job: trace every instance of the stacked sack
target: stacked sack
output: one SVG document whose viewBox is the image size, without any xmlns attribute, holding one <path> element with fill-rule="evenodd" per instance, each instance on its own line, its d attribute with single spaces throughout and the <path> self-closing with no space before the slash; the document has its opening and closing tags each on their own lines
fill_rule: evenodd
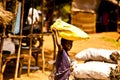
<svg viewBox="0 0 120 80">
<path fill-rule="evenodd" d="M 115 69 L 117 65 L 115 61 L 111 60 L 110 56 L 112 53 L 117 51 L 118 53 L 118 50 L 113 50 L 101 49 L 93 48 L 90 48 L 86 49 L 78 53 L 75 57 L 78 59 L 85 61 L 85 63 L 78 64 L 77 63 L 74 67 L 73 75 L 78 78 L 85 78 L 90 79 L 88 78 L 97 79 L 108 79 L 111 71 L 111 67 L 113 69 Z"/>
</svg>

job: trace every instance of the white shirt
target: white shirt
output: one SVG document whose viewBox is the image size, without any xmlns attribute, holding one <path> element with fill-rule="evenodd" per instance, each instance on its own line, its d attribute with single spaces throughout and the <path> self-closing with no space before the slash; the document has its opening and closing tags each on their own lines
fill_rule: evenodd
<svg viewBox="0 0 120 80">
<path fill-rule="evenodd" d="M 28 17 L 27 18 L 28 24 L 32 24 L 32 9 L 33 11 L 33 24 L 38 21 L 40 20 L 39 14 L 37 9 L 36 11 L 35 7 L 34 9 L 32 8 L 30 8 L 28 13 Z"/>
</svg>

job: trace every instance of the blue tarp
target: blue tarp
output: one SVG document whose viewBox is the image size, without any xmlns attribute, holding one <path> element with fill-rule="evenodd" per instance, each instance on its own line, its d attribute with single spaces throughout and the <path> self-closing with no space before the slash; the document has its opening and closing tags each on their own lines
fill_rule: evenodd
<svg viewBox="0 0 120 80">
<path fill-rule="evenodd" d="M 13 25 L 15 26 L 14 29 L 13 33 L 16 34 L 18 34 L 20 30 L 20 24 L 21 12 L 21 2 L 19 2 L 17 15 L 15 24 Z"/>
</svg>

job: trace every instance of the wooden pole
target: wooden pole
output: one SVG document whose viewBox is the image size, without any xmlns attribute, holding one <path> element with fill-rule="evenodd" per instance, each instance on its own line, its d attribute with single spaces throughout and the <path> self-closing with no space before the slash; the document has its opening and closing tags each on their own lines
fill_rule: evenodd
<svg viewBox="0 0 120 80">
<path fill-rule="evenodd" d="M 3 7 L 6 11 L 6 0 L 3 0 Z"/>
<path fill-rule="evenodd" d="M 31 63 L 32 50 L 32 42 L 33 38 L 30 37 L 30 44 L 29 53 L 28 66 L 28 74 L 27 74 L 29 77 Z M 32 25 L 30 30 L 30 34 L 33 34 L 33 14 L 34 8 L 33 5 L 34 7 L 33 3 L 34 5 L 33 0 L 31 0 L 32 10 Z"/>
<path fill-rule="evenodd" d="M 1 38 L 1 42 L 0 51 L 0 80 L 4 80 L 3 79 L 2 66 L 2 51 L 4 39 L 6 27 L 6 26 L 3 22 L 3 28 L 4 26 Z M 3 7 L 6 11 L 6 0 L 3 0 Z"/>
<path fill-rule="evenodd" d="M 14 15 L 16 16 L 18 9 L 18 0 L 15 0 L 15 6 Z M 14 18 L 12 22 L 12 33 L 14 30 L 14 24 L 16 19 Z"/>
<path fill-rule="evenodd" d="M 4 39 L 6 35 L 5 34 L 6 26 L 3 22 L 3 28 L 4 26 L 1 38 L 1 39 L 0 52 L 0 80 L 3 80 L 3 76 L 2 67 L 2 51 L 4 40 Z"/>
<path fill-rule="evenodd" d="M 42 26 L 41 30 L 42 38 L 41 36 L 42 40 L 42 61 L 43 63 L 42 68 L 42 72 L 46 71 L 45 70 L 45 64 L 44 51 L 44 43 L 43 45 L 44 42 L 43 37 L 44 39 L 43 35 L 43 31 L 44 23 L 43 25 L 44 21 L 44 18 L 43 20 L 44 16 L 43 13 L 44 15 L 44 9 L 43 11 L 44 5 L 45 0 L 42 0 L 42 5 L 41 9 L 42 13 L 42 22 L 41 26 Z"/>
<path fill-rule="evenodd" d="M 16 68 L 15 73 L 14 80 L 16 80 L 18 74 L 18 70 L 20 59 L 21 46 L 22 42 L 22 38 L 20 38 L 19 43 L 18 53 L 17 58 Z M 22 36 L 23 23 L 24 10 L 24 0 L 22 0 L 21 15 L 21 17 L 20 24 L 21 22 L 20 27 L 20 36 Z"/>
</svg>

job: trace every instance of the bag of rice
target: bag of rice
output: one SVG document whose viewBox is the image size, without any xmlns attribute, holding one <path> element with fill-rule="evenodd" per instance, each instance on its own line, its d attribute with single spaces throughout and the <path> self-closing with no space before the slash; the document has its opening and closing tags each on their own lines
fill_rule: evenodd
<svg viewBox="0 0 120 80">
<path fill-rule="evenodd" d="M 85 39 L 91 37 L 89 36 L 88 35 L 88 34 L 84 32 L 84 31 L 79 28 L 77 28 L 77 27 L 72 25 L 65 22 L 60 19 L 57 19 L 53 24 L 52 26 L 51 24 L 51 29 L 54 28 L 56 28 L 57 32 L 58 30 L 58 35 L 63 38 L 65 39 L 72 40 Z"/>
</svg>

